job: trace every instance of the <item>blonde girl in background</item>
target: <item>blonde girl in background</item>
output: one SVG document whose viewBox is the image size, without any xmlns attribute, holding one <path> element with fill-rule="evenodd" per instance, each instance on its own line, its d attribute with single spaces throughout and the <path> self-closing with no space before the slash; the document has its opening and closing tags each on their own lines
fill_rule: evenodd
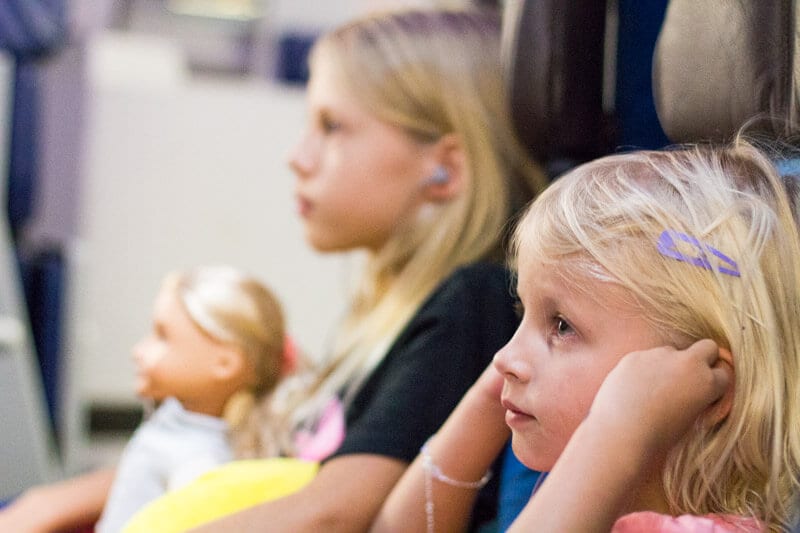
<svg viewBox="0 0 800 533">
<path fill-rule="evenodd" d="M 527 159 L 512 131 L 504 94 L 499 51 L 500 21 L 495 13 L 472 11 L 406 11 L 369 16 L 333 30 L 317 41 L 310 58 L 307 132 L 290 159 L 296 175 L 298 207 L 310 245 L 322 252 L 363 250 L 367 259 L 329 361 L 319 372 L 281 387 L 272 430 L 286 455 L 300 454 L 297 438 L 315 434 L 320 420 L 341 416 L 343 432 L 320 447 L 327 456 L 314 480 L 300 492 L 252 508 L 209 525 L 202 531 L 366 531 L 389 491 L 429 434 L 439 427 L 500 346 L 509 339 L 517 323 L 506 269 L 502 265 L 508 220 L 544 185 L 543 173 Z M 486 492 L 472 525 L 491 519 L 495 510 L 494 494 Z"/>
<path fill-rule="evenodd" d="M 478 480 L 512 431 L 514 452 L 528 467 L 551 472 L 513 525 L 511 531 L 660 532 L 787 531 L 797 519 L 797 497 L 800 492 L 800 292 L 800 241 L 796 208 L 784 182 L 764 155 L 741 139 L 727 148 L 696 147 L 664 152 L 644 152 L 610 156 L 582 166 L 557 181 L 532 205 L 516 231 L 514 256 L 524 317 L 518 330 L 397 487 L 375 525 L 375 531 L 404 529 L 448 531 L 465 522 L 470 503 L 460 490 L 438 480 L 437 471 L 456 480 Z M 425 481 L 435 484 L 426 512 Z"/>
</svg>

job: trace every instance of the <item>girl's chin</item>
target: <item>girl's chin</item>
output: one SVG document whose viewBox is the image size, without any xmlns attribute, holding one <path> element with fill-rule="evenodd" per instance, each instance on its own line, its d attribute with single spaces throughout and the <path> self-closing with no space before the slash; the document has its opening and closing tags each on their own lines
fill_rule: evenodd
<svg viewBox="0 0 800 533">
<path fill-rule="evenodd" d="M 161 399 L 152 393 L 154 392 L 148 388 L 146 384 L 142 383 L 135 385 L 134 390 L 135 395 L 142 401 L 158 401 Z"/>
<path fill-rule="evenodd" d="M 515 455 L 520 462 L 529 469 L 541 472 L 546 472 L 550 471 L 555 461 L 551 461 L 532 447 L 530 441 L 523 435 L 512 430 L 512 448 Z"/>
</svg>

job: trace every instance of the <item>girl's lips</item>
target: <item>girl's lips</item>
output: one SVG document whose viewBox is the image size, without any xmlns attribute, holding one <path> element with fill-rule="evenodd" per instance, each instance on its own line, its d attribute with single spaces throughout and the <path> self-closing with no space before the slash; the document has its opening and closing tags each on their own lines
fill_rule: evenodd
<svg viewBox="0 0 800 533">
<path fill-rule="evenodd" d="M 524 414 L 522 410 L 519 408 L 513 403 L 509 400 L 504 398 L 501 401 L 501 403 L 506 410 L 510 411 L 515 413 Z"/>
<path fill-rule="evenodd" d="M 528 414 L 523 411 L 513 403 L 506 399 L 502 399 L 501 403 L 506 410 L 505 421 L 508 426 L 513 429 L 528 422 L 534 421 L 537 419 L 532 415 Z"/>
<path fill-rule="evenodd" d="M 303 196 L 297 195 L 297 209 L 300 216 L 304 218 L 308 216 L 312 210 L 313 204 Z"/>
</svg>

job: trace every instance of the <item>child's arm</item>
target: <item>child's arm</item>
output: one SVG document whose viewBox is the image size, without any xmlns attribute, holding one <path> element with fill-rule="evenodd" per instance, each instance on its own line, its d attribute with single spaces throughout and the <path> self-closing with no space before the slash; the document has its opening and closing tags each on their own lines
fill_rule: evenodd
<svg viewBox="0 0 800 533">
<path fill-rule="evenodd" d="M 99 518 L 108 495 L 115 473 L 115 469 L 103 469 L 58 482 L 31 488 L 6 507 L 0 510 L 0 531 L 12 531 L 20 533 L 43 533 L 69 530 L 92 525 Z"/>
<path fill-rule="evenodd" d="M 401 461 L 371 454 L 352 454 L 337 457 L 325 463 L 313 481 L 298 493 L 250 508 L 197 529 L 192 533 L 224 531 L 347 531 L 367 529 L 376 510 L 381 509 L 381 517 L 374 527 L 378 531 L 426 531 L 422 469 L 418 460 L 409 468 Z M 430 452 L 436 464 L 451 478 L 474 481 L 481 478 L 499 453 L 509 435 L 504 423 L 504 411 L 498 402 L 502 379 L 491 367 L 470 390 L 463 401 L 430 444 Z M 468 521 L 475 491 L 451 488 L 436 481 L 436 532 L 462 528 Z M 396 483 L 404 471 L 409 472 L 397 486 Z M 391 503 L 383 503 L 392 490 Z M 463 419 L 469 420 L 470 426 L 462 424 Z M 463 461 L 467 452 L 471 460 Z"/>
<path fill-rule="evenodd" d="M 691 427 L 702 413 L 725 393 L 731 381 L 729 369 L 719 358 L 717 345 L 711 340 L 701 340 L 685 350 L 663 347 L 627 355 L 607 377 L 596 396 L 589 414 L 572 437 L 550 474 L 509 530 L 547 532 L 578 531 L 585 533 L 609 531 L 623 509 L 625 499 L 655 458 L 663 456 Z"/>
<path fill-rule="evenodd" d="M 467 393 L 436 435 L 428 444 L 428 453 L 431 461 L 448 477 L 460 481 L 473 482 L 482 478 L 501 451 L 509 436 L 509 431 L 504 420 L 505 410 L 500 403 L 500 393 L 503 381 L 501 375 L 490 365 Z M 424 458 L 419 455 L 389 495 L 372 527 L 372 532 L 425 531 L 428 518 L 425 508 L 426 504 Z M 477 490 L 454 487 L 440 481 L 432 480 L 433 516 L 436 531 L 463 531 L 466 527 Z"/>
</svg>

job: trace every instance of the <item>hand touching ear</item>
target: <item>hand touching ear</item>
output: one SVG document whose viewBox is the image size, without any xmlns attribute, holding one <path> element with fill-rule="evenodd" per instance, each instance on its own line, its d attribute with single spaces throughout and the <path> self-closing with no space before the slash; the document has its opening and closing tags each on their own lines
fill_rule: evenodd
<svg viewBox="0 0 800 533">
<path fill-rule="evenodd" d="M 598 391 L 590 411 L 590 417 L 600 417 L 611 430 L 625 432 L 647 449 L 655 452 L 668 450 L 698 421 L 712 425 L 727 417 L 732 402 L 734 377 L 730 352 L 720 348 L 711 340 L 704 338 L 683 351 L 668 346 L 627 354 L 608 375 Z"/>
</svg>

